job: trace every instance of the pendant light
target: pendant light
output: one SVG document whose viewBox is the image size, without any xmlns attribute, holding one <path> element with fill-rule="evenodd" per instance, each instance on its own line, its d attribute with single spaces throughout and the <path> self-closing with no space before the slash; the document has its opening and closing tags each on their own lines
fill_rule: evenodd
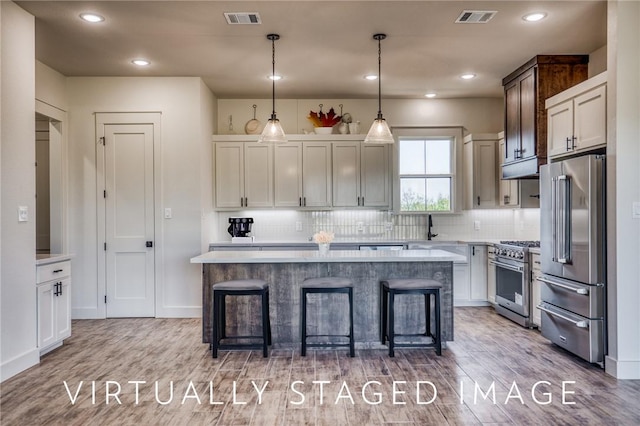
<svg viewBox="0 0 640 426">
<path fill-rule="evenodd" d="M 281 37 L 277 34 L 268 34 L 266 38 L 272 42 L 272 112 L 271 117 L 268 121 L 262 133 L 258 139 L 257 143 L 264 143 L 279 144 L 288 142 L 286 136 L 279 121 L 276 116 L 275 107 L 275 83 L 276 79 L 274 78 L 275 74 L 275 41 Z"/>
<path fill-rule="evenodd" d="M 373 38 L 378 41 L 378 114 L 364 140 L 364 143 L 379 144 L 393 144 L 394 140 L 388 125 L 383 117 L 381 107 L 381 40 L 386 39 L 386 34 L 374 34 Z"/>
</svg>

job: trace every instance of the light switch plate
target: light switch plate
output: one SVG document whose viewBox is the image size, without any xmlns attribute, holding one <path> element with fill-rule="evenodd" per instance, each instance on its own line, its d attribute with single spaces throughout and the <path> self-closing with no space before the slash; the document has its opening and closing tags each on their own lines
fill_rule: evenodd
<svg viewBox="0 0 640 426">
<path fill-rule="evenodd" d="M 19 206 L 18 209 L 18 221 L 21 222 L 27 222 L 28 220 L 28 206 Z"/>
<path fill-rule="evenodd" d="M 640 219 L 640 202 L 633 202 L 632 205 L 632 218 L 636 219 Z"/>
<path fill-rule="evenodd" d="M 476 220 L 474 222 L 474 229 L 476 230 L 480 230 L 480 221 Z"/>
<path fill-rule="evenodd" d="M 301 232 L 303 229 L 303 225 L 301 221 L 296 221 L 295 224 L 295 229 L 297 232 Z"/>
<path fill-rule="evenodd" d="M 164 211 L 164 218 L 167 219 L 171 219 L 172 217 L 172 209 L 170 208 L 165 208 Z"/>
</svg>

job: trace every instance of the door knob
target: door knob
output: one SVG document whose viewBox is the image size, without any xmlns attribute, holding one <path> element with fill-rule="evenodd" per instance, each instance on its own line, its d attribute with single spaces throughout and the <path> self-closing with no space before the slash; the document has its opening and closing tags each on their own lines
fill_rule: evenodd
<svg viewBox="0 0 640 426">
<path fill-rule="evenodd" d="M 153 247 L 153 242 L 151 241 L 146 241 L 146 247 L 149 248 Z"/>
</svg>

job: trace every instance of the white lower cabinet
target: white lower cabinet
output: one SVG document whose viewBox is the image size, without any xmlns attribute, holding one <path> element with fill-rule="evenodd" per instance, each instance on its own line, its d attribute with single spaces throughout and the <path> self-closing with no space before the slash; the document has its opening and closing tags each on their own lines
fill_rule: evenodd
<svg viewBox="0 0 640 426">
<path fill-rule="evenodd" d="M 467 249 L 467 255 L 468 263 L 454 263 L 454 306 L 488 306 L 487 269 L 487 246 L 483 244 L 470 244 Z"/>
<path fill-rule="evenodd" d="M 490 304 L 495 305 L 496 303 L 495 299 L 496 295 L 496 266 L 491 262 L 495 260 L 495 247 L 492 245 L 487 247 L 487 299 Z"/>
<path fill-rule="evenodd" d="M 69 260 L 37 267 L 37 285 L 38 345 L 41 354 L 46 353 L 62 345 L 63 340 L 71 336 L 71 285 L 70 264 Z"/>
</svg>

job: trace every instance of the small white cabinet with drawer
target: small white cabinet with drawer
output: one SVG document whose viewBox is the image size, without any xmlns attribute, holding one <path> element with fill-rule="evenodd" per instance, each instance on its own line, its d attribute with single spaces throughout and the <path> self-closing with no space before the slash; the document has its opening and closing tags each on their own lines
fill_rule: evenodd
<svg viewBox="0 0 640 426">
<path fill-rule="evenodd" d="M 68 260 L 53 263 L 38 265 L 36 270 L 37 284 L 36 282 L 37 294 L 38 334 L 38 345 L 41 355 L 46 353 L 62 345 L 63 340 L 71 336 L 71 264 Z"/>
<path fill-rule="evenodd" d="M 539 328 L 541 328 L 541 312 L 537 307 L 541 302 L 541 291 L 540 282 L 536 279 L 541 276 L 541 271 L 540 254 L 532 252 L 530 252 L 530 268 L 531 280 L 530 284 L 531 298 L 531 320 L 533 324 Z"/>
</svg>

